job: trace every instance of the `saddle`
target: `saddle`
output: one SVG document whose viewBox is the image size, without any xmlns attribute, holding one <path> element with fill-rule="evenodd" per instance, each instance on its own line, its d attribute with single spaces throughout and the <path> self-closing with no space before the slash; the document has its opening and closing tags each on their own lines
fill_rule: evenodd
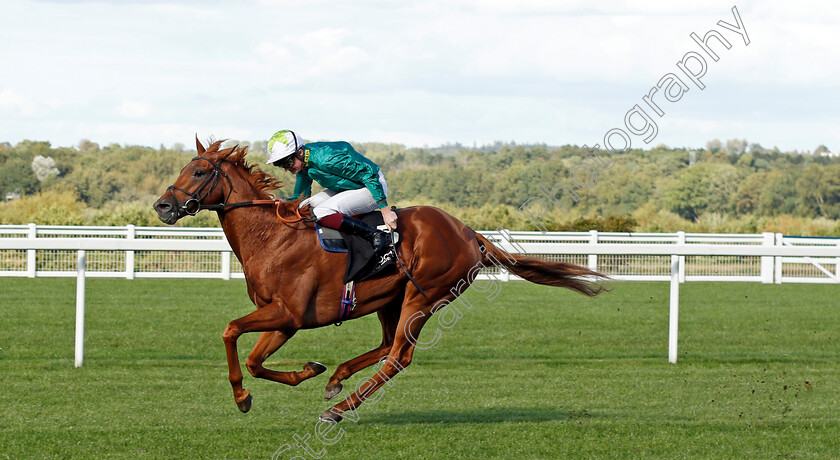
<svg viewBox="0 0 840 460">
<path fill-rule="evenodd" d="M 340 232 L 334 229 L 320 226 L 316 221 L 315 226 L 318 239 L 323 249 L 330 252 L 348 253 L 348 259 L 343 283 L 359 282 L 373 277 L 396 265 L 394 251 L 389 251 L 378 257 L 374 257 L 373 249 L 369 241 L 361 237 Z M 361 221 L 370 226 L 383 230 L 387 230 L 380 212 L 375 211 L 369 213 L 352 217 Z M 399 236 L 396 232 L 392 232 L 392 236 L 395 240 L 394 248 L 399 241 Z"/>
</svg>

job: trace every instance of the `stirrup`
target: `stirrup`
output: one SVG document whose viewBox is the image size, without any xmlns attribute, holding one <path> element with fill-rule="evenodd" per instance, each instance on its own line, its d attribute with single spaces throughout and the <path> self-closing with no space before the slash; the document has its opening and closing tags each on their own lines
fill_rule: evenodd
<svg viewBox="0 0 840 460">
<path fill-rule="evenodd" d="M 376 229 L 385 233 L 391 243 L 391 246 L 395 247 L 400 242 L 401 238 L 400 233 L 396 230 L 389 230 L 387 226 L 383 224 L 376 227 Z"/>
<path fill-rule="evenodd" d="M 375 255 L 379 256 L 385 253 L 390 249 L 392 240 L 391 236 L 389 233 L 379 230 L 371 236 L 370 243 L 374 250 Z M 377 247 L 376 240 L 381 237 L 381 245 Z"/>
</svg>

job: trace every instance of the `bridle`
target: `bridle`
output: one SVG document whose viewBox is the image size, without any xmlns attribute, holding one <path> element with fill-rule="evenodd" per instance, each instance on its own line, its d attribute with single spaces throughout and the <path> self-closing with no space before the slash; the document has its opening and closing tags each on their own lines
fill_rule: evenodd
<svg viewBox="0 0 840 460">
<path fill-rule="evenodd" d="M 172 184 L 166 189 L 170 194 L 177 207 L 179 214 L 182 212 L 187 215 L 193 216 L 203 209 L 211 209 L 207 205 L 203 205 L 202 202 L 214 189 L 219 179 L 220 174 L 228 180 L 230 187 L 228 195 L 224 201 L 226 202 L 233 190 L 232 182 L 229 176 L 221 170 L 221 162 L 216 163 L 209 159 L 199 156 L 191 159 L 191 162 L 198 160 L 206 161 L 213 166 L 213 170 L 205 179 L 193 193 Z M 179 203 L 177 198 L 174 193 L 175 189 L 191 197 L 182 204 Z M 219 205 L 208 205 L 217 207 Z M 221 208 L 224 209 L 224 204 Z"/>
<path fill-rule="evenodd" d="M 295 205 L 296 220 L 287 220 L 280 215 L 280 206 L 283 201 L 279 199 L 263 200 L 255 200 L 233 203 L 226 203 L 234 190 L 231 178 L 221 169 L 222 160 L 217 163 L 205 157 L 198 156 L 191 159 L 191 162 L 198 160 L 208 161 L 214 168 L 193 193 L 172 184 L 166 189 L 170 194 L 175 204 L 179 217 L 186 215 L 195 216 L 200 210 L 208 210 L 222 212 L 228 209 L 251 206 L 275 204 L 277 218 L 286 223 L 292 223 L 305 220 L 300 214 L 299 208 Z M 230 188 L 227 195 L 222 203 L 206 205 L 202 203 L 212 192 L 218 183 L 220 175 L 228 181 Z M 175 189 L 190 197 L 181 205 L 174 193 Z"/>
</svg>

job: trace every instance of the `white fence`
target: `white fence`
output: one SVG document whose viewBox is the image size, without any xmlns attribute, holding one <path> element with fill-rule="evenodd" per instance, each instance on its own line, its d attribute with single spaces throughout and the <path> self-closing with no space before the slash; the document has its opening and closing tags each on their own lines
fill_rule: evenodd
<svg viewBox="0 0 840 460">
<path fill-rule="evenodd" d="M 38 226 L 32 224 L 15 226 L 0 225 L 0 276 L 47 277 L 76 277 L 76 249 L 87 249 L 87 277 L 161 278 L 244 278 L 241 266 L 232 254 L 223 232 L 219 228 Z M 670 261 L 667 255 L 652 253 L 606 253 L 585 249 L 605 244 L 681 246 L 686 245 L 724 245 L 778 247 L 821 247 L 827 249 L 840 246 L 840 238 L 801 238 L 769 233 L 757 234 L 630 233 L 578 232 L 547 232 L 492 231 L 480 233 L 512 252 L 524 249 L 528 254 L 548 259 L 575 263 L 606 273 L 619 280 L 642 281 L 670 281 Z M 840 277 L 840 258 L 822 253 L 813 257 L 731 256 L 681 256 L 680 281 L 738 281 L 772 283 L 836 283 Z M 502 280 L 519 279 L 503 272 L 498 275 Z"/>
<path fill-rule="evenodd" d="M 620 281 L 671 281 L 669 351 L 669 360 L 676 363 L 679 283 L 689 281 L 735 281 L 773 283 L 840 283 L 840 238 L 802 238 L 770 233 L 751 235 L 737 234 L 643 233 L 563 232 L 522 232 L 501 230 L 481 233 L 507 251 L 584 265 L 607 274 Z M 0 226 L 0 276 L 64 276 L 77 278 L 77 319 L 76 366 L 82 364 L 84 317 L 84 281 L 86 277 L 163 278 L 244 278 L 241 267 L 235 258 L 220 228 L 38 226 L 31 224 L 22 226 Z M 482 277 L 494 276 L 502 280 L 519 279 L 504 271 L 488 271 Z"/>
</svg>

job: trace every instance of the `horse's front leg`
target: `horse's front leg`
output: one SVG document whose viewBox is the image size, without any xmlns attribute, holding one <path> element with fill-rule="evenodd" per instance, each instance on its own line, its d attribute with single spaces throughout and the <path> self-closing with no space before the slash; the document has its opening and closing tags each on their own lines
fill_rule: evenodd
<svg viewBox="0 0 840 460">
<path fill-rule="evenodd" d="M 250 408 L 252 399 L 250 393 L 242 387 L 242 374 L 239 361 L 237 347 L 237 340 L 242 334 L 250 332 L 284 330 L 289 331 L 297 331 L 293 319 L 284 306 L 277 303 L 272 303 L 245 316 L 230 322 L 223 333 L 229 371 L 229 380 L 233 390 L 235 401 L 242 412 L 247 412 Z"/>
<path fill-rule="evenodd" d="M 263 364 L 267 358 L 277 350 L 289 339 L 294 335 L 296 331 L 287 332 L 285 331 L 266 331 L 261 334 L 245 363 L 246 367 L 252 376 L 286 384 L 291 386 L 295 386 L 305 380 L 318 375 L 326 370 L 326 366 L 320 363 L 313 361 L 309 362 L 304 365 L 303 371 L 276 371 L 265 368 Z"/>
</svg>

